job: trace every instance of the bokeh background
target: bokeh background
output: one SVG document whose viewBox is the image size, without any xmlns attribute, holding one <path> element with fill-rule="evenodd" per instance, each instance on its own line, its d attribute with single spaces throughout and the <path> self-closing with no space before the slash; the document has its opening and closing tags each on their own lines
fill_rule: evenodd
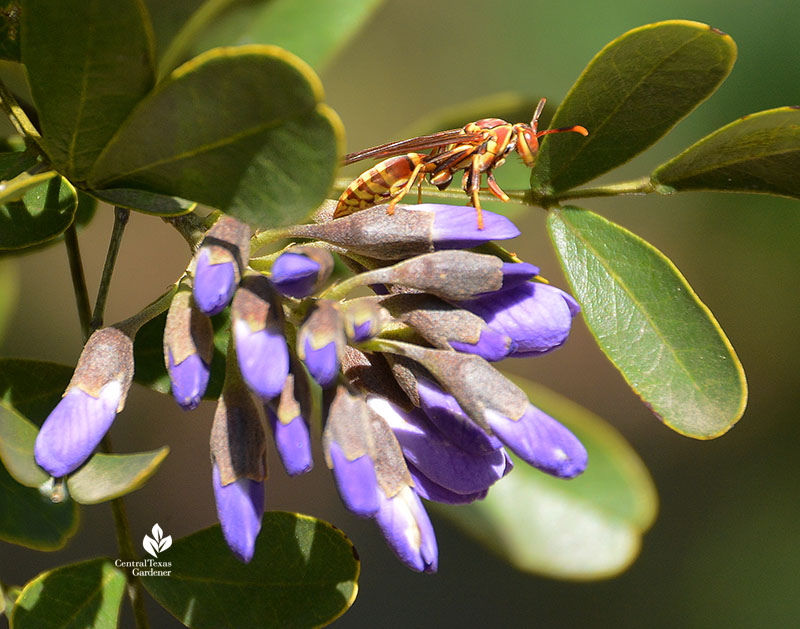
<svg viewBox="0 0 800 629">
<path fill-rule="evenodd" d="M 326 469 L 292 481 L 273 463 L 268 488 L 268 507 L 309 513 L 334 523 L 352 538 L 363 561 L 358 600 L 336 627 L 531 627 L 548 625 L 595 627 L 790 627 L 800 618 L 800 391 L 798 387 L 800 302 L 796 279 L 800 253 L 800 204 L 786 199 L 696 192 L 670 196 L 588 200 L 583 204 L 646 238 L 671 258 L 716 316 L 735 347 L 747 373 L 751 398 L 745 415 L 727 435 L 706 443 L 675 435 L 650 414 L 600 352 L 579 320 L 567 345 L 548 357 L 505 364 L 509 370 L 541 382 L 606 418 L 629 440 L 650 470 L 660 495 L 660 517 L 644 538 L 640 556 L 625 574 L 598 583 L 567 583 L 520 573 L 434 515 L 440 550 L 440 572 L 434 576 L 413 574 L 394 559 L 374 525 L 354 519 L 340 506 Z M 656 146 L 601 181 L 619 181 L 642 175 L 696 140 L 747 113 L 800 102 L 799 2 L 778 0 L 757 4 L 743 0 L 565 2 L 388 0 L 372 16 L 360 34 L 321 74 L 329 103 L 343 117 L 349 151 L 403 137 L 402 130 L 435 109 L 498 92 L 512 91 L 557 103 L 598 49 L 627 30 L 651 22 L 678 17 L 706 22 L 732 35 L 740 51 L 732 73 L 719 90 Z M 206 401 L 195 413 L 183 414 L 170 399 L 136 386 L 110 435 L 118 451 L 137 451 L 169 444 L 172 451 L 153 481 L 127 499 L 133 533 L 141 538 L 155 522 L 176 538 L 215 522 L 206 445 L 214 406 Z M 0 273 L 18 273 L 19 298 L 0 348 L 0 355 L 38 358 L 73 364 L 80 350 L 80 335 L 64 248 L 57 246 L 21 258 L 0 260 Z M 124 240 L 111 291 L 106 321 L 122 319 L 155 298 L 183 269 L 190 254 L 178 235 L 156 218 L 133 214 Z M 0 569 L 4 582 L 23 583 L 46 568 L 99 554 L 116 555 L 112 520 L 108 506 L 83 508 L 83 528 L 64 550 L 51 555 L 0 544 Z M 522 257 L 539 265 L 555 285 L 566 286 L 546 236 L 543 211 L 533 209 L 514 215 L 525 235 L 513 245 Z M 105 206 L 80 236 L 90 291 L 96 290 L 113 215 Z M 193 3 L 150 1 L 164 38 Z M 498 180 L 507 190 L 524 186 L 525 170 L 508 164 L 498 172 Z M 151 604 L 153 627 L 179 626 L 168 614 Z"/>
</svg>

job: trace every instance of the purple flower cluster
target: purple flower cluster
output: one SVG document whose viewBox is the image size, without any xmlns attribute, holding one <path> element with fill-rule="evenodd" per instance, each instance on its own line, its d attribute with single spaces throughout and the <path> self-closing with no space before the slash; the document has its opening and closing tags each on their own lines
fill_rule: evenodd
<svg viewBox="0 0 800 629">
<path fill-rule="evenodd" d="M 323 452 L 345 507 L 360 517 L 373 518 L 398 558 L 415 571 L 435 572 L 439 557 L 434 532 L 421 499 L 458 505 L 478 500 L 514 467 L 509 451 L 548 474 L 568 479 L 584 471 L 587 451 L 568 430 L 529 402 L 524 393 L 490 365 L 491 361 L 546 353 L 564 344 L 579 306 L 568 294 L 539 280 L 537 267 L 517 260 L 464 250 L 495 240 L 515 237 L 520 232 L 507 218 L 484 211 L 484 230 L 477 229 L 472 208 L 438 205 L 398 206 L 392 217 L 380 206 L 333 221 L 322 212 L 315 223 L 289 228 L 290 236 L 314 241 L 254 261 L 250 259 L 251 228 L 224 215 L 210 228 L 171 301 L 164 333 L 164 358 L 176 402 L 187 411 L 199 405 L 210 380 L 215 337 L 210 319 L 230 307 L 230 334 L 224 382 L 211 433 L 212 482 L 222 533 L 235 555 L 245 563 L 253 558 L 265 503 L 265 429 L 268 425 L 287 473 L 294 476 L 313 469 L 309 428 L 312 379 L 323 389 Z M 55 477 L 71 473 L 89 457 L 123 405 L 133 372 L 132 341 L 135 330 L 101 329 L 88 341 L 63 400 L 47 419 L 36 442 L 36 460 Z M 333 247 L 354 275 L 330 285 Z M 352 288 L 371 286 L 374 296 L 347 298 Z"/>
</svg>

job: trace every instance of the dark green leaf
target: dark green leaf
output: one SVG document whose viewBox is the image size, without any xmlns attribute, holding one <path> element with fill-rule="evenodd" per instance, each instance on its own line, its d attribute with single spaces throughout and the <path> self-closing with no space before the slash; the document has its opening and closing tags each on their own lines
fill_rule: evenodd
<svg viewBox="0 0 800 629">
<path fill-rule="evenodd" d="M 681 20 L 672 20 L 648 25 L 629 31 L 603 48 L 589 64 L 558 109 L 551 123 L 552 128 L 580 124 L 588 129 L 589 137 L 568 133 L 544 137 L 531 177 L 531 184 L 535 195 L 543 196 L 575 187 L 627 161 L 654 143 L 713 92 L 729 73 L 736 56 L 736 46 L 729 36 L 704 24 Z"/>
<path fill-rule="evenodd" d="M 125 573 L 115 567 L 111 559 L 99 558 L 88 561 L 60 567 L 40 574 L 26 585 L 18 598 L 11 617 L 11 625 L 16 629 L 57 629 L 111 629 L 117 627 L 120 606 L 125 589 L 126 579 Z"/>
<path fill-rule="evenodd" d="M 160 560 L 172 562 L 172 573 L 169 578 L 142 576 L 143 585 L 157 601 L 188 627 L 216 629 L 220 627 L 308 627 L 328 624 L 345 612 L 355 599 L 360 565 L 354 547 L 341 531 L 322 521 L 308 516 L 279 512 L 266 512 L 264 516 L 253 560 L 245 565 L 234 558 L 224 541 L 219 526 L 203 530 L 177 541 L 159 556 Z"/>
<path fill-rule="evenodd" d="M 215 46 L 253 44 L 271 44 L 279 46 L 300 57 L 319 72 L 357 32 L 378 6 L 382 0 L 331 0 L 321 3 L 316 0 L 273 0 L 238 5 L 223 18 L 214 21 L 210 32 L 195 50 L 199 52 Z"/>
<path fill-rule="evenodd" d="M 67 485 L 71 497 L 80 504 L 93 504 L 106 501 L 127 494 L 140 488 L 156 471 L 169 452 L 169 448 L 165 446 L 157 450 L 132 454 L 113 455 L 97 453 L 87 463 L 68 478 Z"/>
<path fill-rule="evenodd" d="M 191 199 L 220 209 L 257 227 L 297 222 L 317 206 L 327 194 L 337 167 L 340 140 L 339 124 L 334 112 L 321 103 L 322 91 L 318 80 L 304 64 L 282 50 L 264 45 L 212 50 L 178 68 L 143 101 L 103 153 L 90 175 L 91 188 L 134 188 Z"/>
<path fill-rule="evenodd" d="M 20 545 L 29 548 L 48 551 L 62 548 L 69 538 L 76 532 L 78 524 L 78 508 L 76 503 L 69 501 L 53 503 L 36 489 L 23 486 L 11 477 L 4 466 L 0 464 L 0 540 Z"/>
<path fill-rule="evenodd" d="M 165 312 L 142 326 L 136 336 L 134 347 L 134 355 L 135 367 L 134 380 L 140 384 L 161 393 L 169 393 L 171 389 L 169 377 L 164 363 L 163 336 L 167 313 Z M 214 330 L 214 353 L 212 359 L 209 382 L 203 399 L 216 400 L 220 395 L 225 374 L 226 356 L 230 327 L 229 309 L 226 308 L 223 312 L 211 319 Z"/>
<path fill-rule="evenodd" d="M 72 376 L 73 368 L 49 362 L 35 360 L 0 358 L 0 400 L 37 425 L 40 426 L 60 400 Z"/>
<path fill-rule="evenodd" d="M 52 171 L 31 176 L 23 174 L 10 181 L 0 184 L 0 241 L 0 249 L 19 249 L 51 240 L 63 232 L 73 221 L 77 206 L 77 194 L 72 185 L 65 179 Z"/>
<path fill-rule="evenodd" d="M 18 0 L 5 0 L 0 3 L 0 59 L 15 61 L 20 61 L 19 24 L 19 8 L 20 4 Z"/>
<path fill-rule="evenodd" d="M 4 182 L 8 180 L 13 179 L 33 166 L 36 162 L 36 156 L 32 153 L 18 151 L 0 153 L 0 181 Z"/>
<path fill-rule="evenodd" d="M 110 204 L 149 214 L 164 216 L 175 216 L 189 213 L 195 209 L 196 203 L 181 198 L 140 190 L 122 188 L 90 191 L 95 197 Z"/>
<path fill-rule="evenodd" d="M 579 437 L 589 453 L 588 469 L 576 479 L 566 480 L 551 477 L 517 460 L 514 471 L 491 489 L 485 499 L 465 507 L 448 507 L 441 510 L 469 533 L 488 545 L 520 569 L 552 577 L 570 579 L 594 579 L 612 576 L 623 571 L 638 555 L 642 535 L 653 522 L 657 509 L 657 495 L 647 469 L 626 441 L 610 425 L 580 406 L 539 385 L 520 378 L 514 378 L 535 405 L 563 423 Z"/>
<path fill-rule="evenodd" d="M 22 60 L 26 67 L 32 94 L 40 120 L 44 144 L 54 167 L 76 181 L 82 181 L 102 150 L 139 101 L 151 90 L 155 79 L 152 27 L 143 4 L 136 0 L 118 0 L 112 3 L 101 0 L 26 0 L 21 20 Z"/>
<path fill-rule="evenodd" d="M 696 143 L 655 171 L 652 176 L 655 183 L 668 186 L 676 190 L 705 189 L 728 191 L 767 193 L 800 198 L 800 107 L 783 107 L 746 116 L 720 129 Z"/>
<path fill-rule="evenodd" d="M 651 410 L 666 424 L 681 434 L 701 439 L 717 437 L 727 431 L 744 413 L 747 394 L 744 372 L 730 343 L 707 307 L 702 303 L 672 262 L 651 245 L 624 229 L 591 212 L 577 208 L 565 208 L 549 214 L 548 228 L 573 292 L 582 305 L 585 321 L 601 348 Z"/>
<path fill-rule="evenodd" d="M 49 479 L 49 474 L 38 466 L 34 458 L 34 443 L 39 430 L 36 426 L 4 402 L 0 402 L 0 459 L 15 480 L 26 487 L 38 488 Z"/>
</svg>

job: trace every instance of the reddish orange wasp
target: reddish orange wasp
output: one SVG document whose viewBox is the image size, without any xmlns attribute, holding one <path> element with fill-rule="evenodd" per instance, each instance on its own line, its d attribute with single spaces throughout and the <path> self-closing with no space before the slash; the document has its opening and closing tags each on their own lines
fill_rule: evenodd
<svg viewBox="0 0 800 629">
<path fill-rule="evenodd" d="M 430 182 L 442 191 L 449 186 L 456 171 L 464 170 L 462 187 L 476 209 L 479 229 L 484 228 L 479 196 L 482 175 L 486 173 L 489 192 L 505 202 L 510 199 L 494 179 L 494 169 L 502 165 L 509 151 L 516 150 L 528 167 L 534 166 L 539 147 L 539 138 L 548 134 L 564 132 L 576 132 L 586 136 L 589 132 L 580 125 L 537 131 L 538 121 L 545 104 L 543 97 L 537 105 L 530 124 L 520 123 L 512 124 L 498 118 L 488 118 L 469 123 L 462 128 L 449 130 L 405 140 L 388 143 L 346 155 L 344 165 L 370 158 L 389 157 L 363 173 L 347 187 L 340 197 L 333 216 L 337 218 L 389 201 L 388 213 L 392 213 L 395 206 L 409 191 L 417 181 L 427 176 Z M 429 154 L 415 152 L 430 149 Z"/>
</svg>

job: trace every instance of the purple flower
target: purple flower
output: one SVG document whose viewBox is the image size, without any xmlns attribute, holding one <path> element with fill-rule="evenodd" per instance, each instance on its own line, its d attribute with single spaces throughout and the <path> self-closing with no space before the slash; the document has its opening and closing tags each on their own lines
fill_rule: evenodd
<svg viewBox="0 0 800 629">
<path fill-rule="evenodd" d="M 290 251 L 282 254 L 275 260 L 271 270 L 271 279 L 274 285 L 285 295 L 300 298 L 308 296 L 313 290 L 317 282 L 321 266 L 318 262 L 304 255 Z"/>
<path fill-rule="evenodd" d="M 474 247 L 492 240 L 500 240 L 514 238 L 520 234 L 519 229 L 506 217 L 489 211 L 483 210 L 484 229 L 478 229 L 475 209 L 468 206 L 457 206 L 438 204 L 421 204 L 410 206 L 403 206 L 407 209 L 424 212 L 434 212 L 435 216 L 432 231 L 435 250 L 448 249 L 464 249 Z"/>
<path fill-rule="evenodd" d="M 236 557 L 244 563 L 249 563 L 254 554 L 256 540 L 261 528 L 261 521 L 264 510 L 264 483 L 243 477 L 227 485 L 222 485 L 218 466 L 213 464 L 212 479 L 218 517 L 225 540 Z"/>
<path fill-rule="evenodd" d="M 77 387 L 70 388 L 62 399 L 46 419 L 36 439 L 34 451 L 36 462 L 54 477 L 63 477 L 78 468 L 92 453 L 108 430 L 115 419 L 122 394 L 122 384 L 113 379 L 101 388 L 97 398 Z"/>
<path fill-rule="evenodd" d="M 193 286 L 193 294 L 195 302 L 201 312 L 209 316 L 215 315 L 222 311 L 229 303 L 235 291 L 238 275 L 235 261 L 230 259 L 215 263 L 211 261 L 212 255 L 208 247 L 202 247 L 198 254 Z"/>
<path fill-rule="evenodd" d="M 280 395 L 289 370 L 289 356 L 286 340 L 281 329 L 267 327 L 254 332 L 246 321 L 238 320 L 233 324 L 238 362 L 241 373 L 249 388 L 263 399 L 267 400 Z"/>
<path fill-rule="evenodd" d="M 193 410 L 198 406 L 207 387 L 210 374 L 210 368 L 198 354 L 192 354 L 176 365 L 173 359 L 172 351 L 168 349 L 168 363 L 167 367 L 170 379 L 173 397 L 184 410 Z"/>
<path fill-rule="evenodd" d="M 348 510 L 361 517 L 372 517 L 378 510 L 380 505 L 379 498 L 379 489 L 373 462 L 367 454 L 350 461 L 336 442 L 331 442 L 329 450 L 329 454 L 333 464 L 333 472 L 336 485 L 343 502 Z"/>
<path fill-rule="evenodd" d="M 511 345 L 511 341 L 509 337 L 492 329 L 487 326 L 480 331 L 480 335 L 477 343 L 470 343 L 463 341 L 452 339 L 448 339 L 448 343 L 454 350 L 462 352 L 476 354 L 492 362 L 501 360 L 508 356 Z"/>
<path fill-rule="evenodd" d="M 488 489 L 472 493 L 460 494 L 452 491 L 434 482 L 417 469 L 412 463 L 407 462 L 407 468 L 415 484 L 414 488 L 417 494 L 422 498 L 427 500 L 446 504 L 459 505 L 468 504 L 484 498 L 488 494 Z"/>
<path fill-rule="evenodd" d="M 476 454 L 486 454 L 498 450 L 504 444 L 496 437 L 488 434 L 471 420 L 463 411 L 454 397 L 426 378 L 418 377 L 417 382 L 417 390 L 421 406 L 430 420 L 450 441 L 466 451 Z"/>
<path fill-rule="evenodd" d="M 432 573 L 436 572 L 438 565 L 438 549 L 432 525 L 419 497 L 411 487 L 406 486 L 390 499 L 382 490 L 378 491 L 380 505 L 375 518 L 388 544 L 400 560 L 412 569 L 419 572 Z"/>
<path fill-rule="evenodd" d="M 307 338 L 305 342 L 303 360 L 310 374 L 319 385 L 323 388 L 327 388 L 331 386 L 335 383 L 340 366 L 336 344 L 333 340 L 316 349 L 311 338 Z"/>
<path fill-rule="evenodd" d="M 401 447 L 405 458 L 427 477 L 437 484 L 457 494 L 472 494 L 485 490 L 511 470 L 510 461 L 502 449 L 480 454 L 465 451 L 451 442 L 429 422 L 421 411 L 417 410 L 406 412 L 387 400 L 377 396 L 372 396 L 367 400 L 371 409 L 381 415 L 391 428 Z"/>
<path fill-rule="evenodd" d="M 342 319 L 339 309 L 330 300 L 319 300 L 309 316 L 299 330 L 297 341 L 297 353 L 306 366 L 310 374 L 322 388 L 328 388 L 334 385 L 340 368 L 340 357 L 345 345 L 345 337 Z"/>
<path fill-rule="evenodd" d="M 586 468 L 588 456 L 584 446 L 568 429 L 544 412 L 529 404 L 522 416 L 517 420 L 513 420 L 496 411 L 488 409 L 484 417 L 494 433 L 515 453 L 531 465 L 552 475 L 563 478 L 572 478 L 583 472 Z"/>
<path fill-rule="evenodd" d="M 285 423 L 279 419 L 277 414 L 269 407 L 265 406 L 266 415 L 273 432 L 274 439 L 279 455 L 288 475 L 294 476 L 309 472 L 313 467 L 313 461 L 308 428 L 302 416 L 298 414 L 289 421 Z"/>
<path fill-rule="evenodd" d="M 471 301 L 458 302 L 458 305 L 482 317 L 493 330 L 500 334 L 504 334 L 512 339 L 512 349 L 509 355 L 519 357 L 538 355 L 551 351 L 562 345 L 569 335 L 572 319 L 580 310 L 579 305 L 570 295 L 550 285 L 536 282 L 524 282 L 513 288 L 496 292 Z"/>
</svg>

